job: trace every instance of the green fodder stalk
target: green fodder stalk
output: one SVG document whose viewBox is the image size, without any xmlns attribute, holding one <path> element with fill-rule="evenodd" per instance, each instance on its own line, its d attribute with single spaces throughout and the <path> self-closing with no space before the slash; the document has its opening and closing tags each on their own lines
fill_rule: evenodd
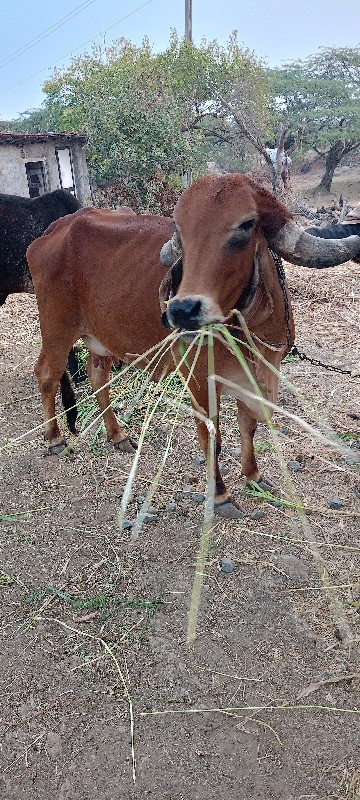
<svg viewBox="0 0 360 800">
<path fill-rule="evenodd" d="M 144 353 L 140 355 L 119 373 L 113 377 L 97 391 L 91 394 L 91 397 L 96 397 L 96 394 L 104 388 L 120 382 L 126 374 L 130 373 L 135 366 L 140 363 L 152 353 L 154 354 L 147 365 L 141 368 L 144 374 L 148 373 L 151 366 L 156 362 L 152 375 L 162 358 L 171 347 L 172 343 L 176 337 L 176 332 L 171 332 L 163 341 L 157 344 Z M 81 433 L 79 438 L 83 438 L 91 427 L 102 418 L 103 413 L 101 410 L 91 422 Z M 110 403 L 109 408 L 119 397 L 115 397 Z M 139 396 L 139 401 L 142 396 L 143 392 Z M 147 385 L 145 382 L 144 392 Z"/>
<path fill-rule="evenodd" d="M 196 560 L 196 570 L 192 590 L 191 602 L 188 617 L 187 644 L 191 644 L 195 639 L 204 574 L 205 564 L 208 556 L 210 536 L 214 515 L 215 481 L 216 440 L 217 422 L 217 401 L 215 375 L 214 350 L 214 342 L 212 329 L 207 329 L 208 360 L 208 389 L 209 419 L 207 420 L 208 436 L 207 467 L 206 495 L 205 499 L 204 518 Z"/>
<path fill-rule="evenodd" d="M 317 570 L 327 594 L 329 605 L 338 629 L 340 630 L 343 641 L 350 643 L 353 639 L 350 628 L 347 623 L 340 598 L 330 589 L 332 582 L 329 568 L 320 551 L 314 534 L 305 514 L 305 508 L 298 495 L 294 484 L 283 458 L 276 431 L 270 420 L 269 409 L 278 411 L 293 419 L 305 430 L 323 442 L 333 447 L 335 442 L 296 415 L 286 412 L 277 405 L 262 397 L 261 393 L 241 351 L 231 334 L 224 326 L 217 326 L 230 346 L 234 354 L 237 358 L 255 391 L 250 392 L 216 376 L 224 384 L 235 389 L 245 397 L 259 399 L 262 409 L 266 409 L 266 416 L 269 420 L 269 429 L 273 440 L 275 451 L 278 456 L 283 476 L 288 490 L 291 495 L 294 507 L 298 515 L 305 538 L 309 539 L 311 544 L 308 550 L 314 559 Z M 246 334 L 253 352 L 274 372 L 281 377 L 280 372 L 271 366 L 254 345 L 250 332 L 246 326 Z M 275 499 L 269 494 L 269 499 Z"/>
<path fill-rule="evenodd" d="M 183 383 L 182 393 L 179 399 L 177 413 L 173 422 L 171 431 L 167 441 L 162 461 L 151 484 L 140 512 L 141 514 L 146 512 L 158 486 L 164 469 L 170 448 L 172 438 L 177 420 L 177 416 L 180 410 L 180 404 L 182 395 L 188 390 L 188 386 L 194 371 L 200 352 L 204 336 L 201 332 L 192 341 L 175 368 Z M 118 524 L 121 528 L 130 497 L 133 484 L 136 476 L 142 448 L 146 434 L 155 413 L 160 404 L 164 399 L 167 400 L 167 388 L 165 385 L 161 390 L 152 409 L 150 411 L 151 399 L 150 399 L 138 442 L 138 446 L 128 478 L 124 489 L 121 506 L 118 517 Z M 198 346 L 187 378 L 185 379 L 180 371 L 180 367 L 187 361 L 189 354 L 197 342 Z M 141 516 L 139 516 L 133 528 L 131 537 L 133 541 L 138 535 L 142 525 Z M 159 390 L 155 385 L 154 394 Z M 173 342 L 178 338 L 175 335 Z"/>
<path fill-rule="evenodd" d="M 143 369 L 145 373 L 163 350 L 179 336 L 173 330 L 166 338 L 152 347 L 144 353 L 138 356 L 119 373 L 114 376 L 100 389 L 81 399 L 77 402 L 78 407 L 88 404 L 91 397 L 94 398 L 98 392 L 103 388 L 117 383 L 135 366 L 140 363 L 151 354 L 155 353 L 149 362 Z M 11 439 L 0 447 L 0 452 L 7 449 L 12 448 L 20 443 L 31 435 L 43 429 L 45 422 L 40 423 L 19 436 Z M 89 429 L 100 420 L 102 416 L 101 411 L 80 434 L 72 440 L 73 445 L 86 435 Z M 66 416 L 66 411 L 61 411 L 52 418 L 46 421 L 50 422 L 54 420 L 59 421 Z"/>
<path fill-rule="evenodd" d="M 318 427 L 336 449 L 343 455 L 353 455 L 352 451 L 347 447 L 342 445 L 341 438 L 336 432 L 332 430 L 327 421 L 322 418 L 317 411 L 313 409 L 307 397 L 301 392 L 297 388 L 283 373 L 267 361 L 256 345 L 245 320 L 241 313 L 235 309 L 233 313 L 237 316 L 247 341 L 241 343 L 254 355 L 268 367 L 289 390 L 300 404 L 309 417 Z M 288 356 L 282 361 L 286 364 L 286 359 L 292 357 Z"/>
</svg>

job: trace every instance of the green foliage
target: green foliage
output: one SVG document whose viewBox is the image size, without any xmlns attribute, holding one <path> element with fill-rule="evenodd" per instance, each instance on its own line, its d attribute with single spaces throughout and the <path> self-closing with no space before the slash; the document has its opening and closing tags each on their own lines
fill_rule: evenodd
<svg viewBox="0 0 360 800">
<path fill-rule="evenodd" d="M 21 114 L 19 119 L 11 123 L 11 126 L 6 129 L 16 132 L 36 133 L 41 132 L 50 132 L 58 130 L 61 130 L 60 121 L 56 115 L 49 109 L 45 108 L 41 108 L 39 109 L 30 110 Z"/>
<path fill-rule="evenodd" d="M 360 140 L 360 48 L 347 48 L 343 49 L 329 48 L 304 61 L 292 62 L 282 69 L 272 70 L 269 74 L 271 82 L 273 98 L 273 106 L 277 119 L 285 118 L 294 135 L 298 137 L 299 147 L 311 147 L 325 154 L 339 139 L 344 145 L 356 147 Z"/>
<path fill-rule="evenodd" d="M 318 75 L 328 79 L 343 80 L 346 85 L 355 91 L 360 89 L 360 47 L 351 48 L 346 46 L 345 48 L 321 48 L 316 55 L 309 58 L 308 62 L 312 69 L 315 68 Z"/>
<path fill-rule="evenodd" d="M 15 121 L 0 120 L 0 132 L 4 132 L 15 131 L 16 129 L 16 125 Z"/>
<path fill-rule="evenodd" d="M 329 48 L 320 50 L 317 54 L 303 61 L 292 62 L 282 69 L 269 72 L 272 86 L 274 117 L 278 122 L 280 118 L 287 131 L 294 150 L 296 146 L 299 151 L 312 149 L 325 158 L 325 171 L 320 183 L 320 188 L 330 191 L 334 171 L 344 156 L 360 147 L 360 47 L 356 48 Z"/>
<path fill-rule="evenodd" d="M 234 33 L 226 48 L 203 41 L 199 48 L 180 40 L 174 32 L 164 53 L 154 54 L 147 40 L 139 48 L 122 38 L 104 51 L 95 48 L 91 53 L 74 59 L 68 69 L 56 72 L 43 86 L 47 97 L 44 109 L 26 114 L 18 124 L 27 130 L 81 130 L 88 135 L 88 157 L 93 177 L 97 183 L 114 181 L 120 178 L 126 190 L 134 194 L 136 205 L 154 211 L 167 209 L 170 214 L 181 185 L 181 176 L 190 168 L 195 177 L 205 171 L 208 160 L 216 160 L 219 150 L 226 151 L 225 163 L 236 169 L 245 154 L 239 144 L 239 135 L 221 98 L 244 110 L 250 125 L 257 125 L 264 115 L 266 87 L 265 71 L 252 53 L 239 47 Z"/>
<path fill-rule="evenodd" d="M 182 107 L 168 87 L 164 56 L 154 56 L 147 41 L 139 48 L 121 39 L 101 57 L 99 53 L 77 59 L 66 72 L 57 74 L 43 87 L 48 96 L 47 107 L 58 119 L 59 128 L 70 130 L 81 129 L 87 133 L 89 158 L 93 174 L 97 181 L 111 181 L 121 176 L 123 182 L 138 195 L 143 205 L 151 206 L 154 179 L 160 173 L 181 175 L 187 168 L 194 168 L 199 159 L 196 136 L 192 138 L 191 147 L 187 137 L 180 134 L 183 121 Z"/>
<path fill-rule="evenodd" d="M 15 130 L 36 131 L 83 131 L 88 137 L 88 158 L 94 183 L 100 187 L 98 202 L 115 206 L 124 202 L 135 208 L 170 214 L 180 191 L 182 176 L 190 169 L 195 177 L 205 172 L 209 161 L 224 170 L 241 171 L 248 167 L 248 156 L 256 149 L 267 159 L 265 145 L 291 146 L 293 153 L 314 149 L 330 161 L 327 165 L 330 173 L 342 157 L 360 144 L 360 48 L 327 48 L 303 61 L 294 61 L 281 69 L 267 71 L 253 53 L 239 45 L 234 31 L 225 49 L 216 42 L 202 41 L 199 48 L 181 39 L 173 32 L 168 46 L 163 53 L 154 53 L 147 39 L 138 47 L 122 38 L 106 49 L 97 48 L 73 60 L 66 70 L 57 70 L 44 86 L 46 100 L 43 108 L 25 114 L 10 126 Z M 281 129 L 286 131 L 285 141 L 279 137 Z"/>
</svg>

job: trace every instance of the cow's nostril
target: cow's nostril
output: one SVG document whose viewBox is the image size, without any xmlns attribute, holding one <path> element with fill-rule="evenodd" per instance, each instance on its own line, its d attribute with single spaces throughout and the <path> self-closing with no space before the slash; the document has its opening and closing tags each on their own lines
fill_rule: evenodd
<svg viewBox="0 0 360 800">
<path fill-rule="evenodd" d="M 196 330 L 201 323 L 200 320 L 200 316 L 202 307 L 201 300 L 197 299 L 187 298 L 180 300 L 175 298 L 171 303 L 168 310 L 169 321 L 174 325 L 180 328 L 185 328 L 189 330 Z"/>
</svg>

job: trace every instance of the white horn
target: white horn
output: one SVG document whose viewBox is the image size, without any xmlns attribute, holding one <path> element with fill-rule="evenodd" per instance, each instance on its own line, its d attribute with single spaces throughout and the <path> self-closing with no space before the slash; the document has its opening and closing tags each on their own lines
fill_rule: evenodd
<svg viewBox="0 0 360 800">
<path fill-rule="evenodd" d="M 359 255 L 360 251 L 360 237 L 355 235 L 342 239 L 322 239 L 308 233 L 293 220 L 289 220 L 280 230 L 278 234 L 269 241 L 270 246 L 281 256 L 289 262 L 296 265 L 312 268 L 324 268 L 339 265 Z"/>
</svg>

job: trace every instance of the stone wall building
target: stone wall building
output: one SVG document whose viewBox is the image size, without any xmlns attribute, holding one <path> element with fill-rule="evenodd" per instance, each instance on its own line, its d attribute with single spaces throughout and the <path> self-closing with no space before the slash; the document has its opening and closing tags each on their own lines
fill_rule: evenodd
<svg viewBox="0 0 360 800">
<path fill-rule="evenodd" d="M 26 133 L 0 132 L 0 193 L 10 194 L 31 197 L 36 197 L 47 192 L 60 188 L 66 189 L 76 196 L 81 204 L 88 205 L 92 204 L 88 170 L 85 155 L 86 136 L 76 133 Z"/>
</svg>

